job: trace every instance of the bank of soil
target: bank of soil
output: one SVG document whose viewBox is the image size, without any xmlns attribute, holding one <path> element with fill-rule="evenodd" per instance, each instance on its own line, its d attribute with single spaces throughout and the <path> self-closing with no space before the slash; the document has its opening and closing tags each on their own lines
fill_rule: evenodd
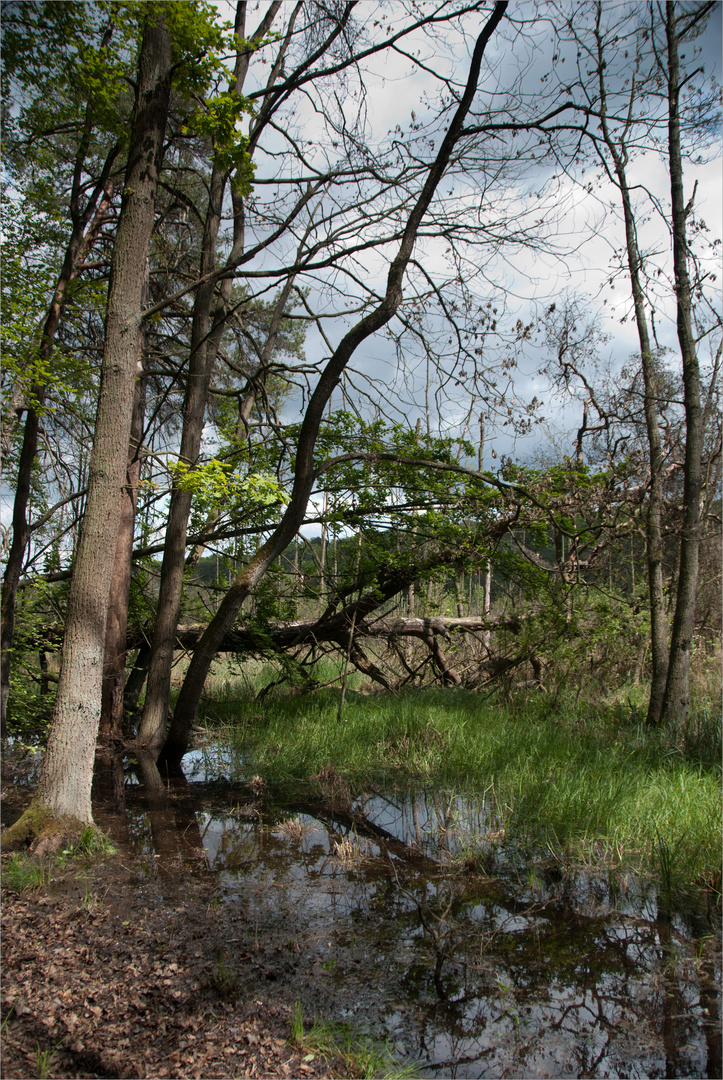
<svg viewBox="0 0 723 1080">
<path fill-rule="evenodd" d="M 83 881 L 68 875 L 33 893 L 2 890 L 2 981 L 3 985 L 2 1076 L 11 1080 L 39 1076 L 39 1054 L 47 1054 L 47 1077 L 304 1077 L 353 1077 L 341 1061 L 326 1062 L 290 1045 L 291 1011 L 288 1003 L 275 1003 L 274 984 L 283 972 L 283 949 L 254 939 L 245 955 L 234 946 L 234 961 L 243 971 L 227 966 L 229 944 L 249 937 L 240 917 L 218 903 L 213 884 L 188 877 L 178 884 L 173 902 L 161 885 L 134 885 L 133 870 L 114 856 Z M 237 980 L 256 985 L 254 995 L 237 993 Z"/>
</svg>

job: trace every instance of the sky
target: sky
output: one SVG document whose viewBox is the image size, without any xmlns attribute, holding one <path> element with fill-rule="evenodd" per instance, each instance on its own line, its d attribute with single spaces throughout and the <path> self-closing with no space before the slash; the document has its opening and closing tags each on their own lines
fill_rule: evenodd
<svg viewBox="0 0 723 1080">
<path fill-rule="evenodd" d="M 586 191 L 576 179 L 563 178 L 552 188 L 555 204 L 546 203 L 548 244 L 559 249 L 534 253 L 522 248 L 488 256 L 485 277 L 504 288 L 512 321 L 519 316 L 525 321 L 567 292 L 581 291 L 590 296 L 598 308 L 609 336 L 606 358 L 614 369 L 625 363 L 638 347 L 627 276 L 620 273 L 608 284 L 622 236 L 618 194 L 611 183 L 599 180 L 599 170 L 588 169 L 584 180 L 592 180 L 592 190 Z M 488 69 L 482 73 L 480 97 L 499 95 L 520 79 L 522 92 L 548 91 L 550 77 L 562 80 L 562 63 L 545 20 L 550 5 L 510 4 L 511 23 L 493 38 L 487 51 Z M 439 92 L 439 80 L 421 68 L 409 76 L 410 63 L 391 64 L 386 56 L 367 61 L 365 78 L 369 127 L 378 139 L 398 124 L 406 129 L 413 114 L 424 123 L 426 95 L 434 101 Z M 548 382 L 537 372 L 546 356 L 544 349 L 530 347 L 520 358 L 513 391 L 523 404 L 534 396 L 545 399 L 544 411 L 553 430 L 576 426 L 576 411 L 551 401 Z M 464 24 L 466 41 L 449 34 L 450 47 L 440 52 L 420 33 L 408 46 L 435 75 L 465 81 L 470 43 L 482 19 L 470 14 Z M 696 210 L 705 220 L 712 237 L 721 236 L 723 196 L 719 155 L 706 163 L 686 166 L 686 187 L 688 195 L 697 181 Z M 398 367 L 392 343 L 381 333 L 362 344 L 353 365 L 390 387 Z M 670 200 L 666 167 L 656 153 L 639 156 L 630 170 L 635 182 L 643 182 L 663 205 Z M 640 229 L 640 245 L 661 266 L 669 269 L 672 244 L 666 227 L 654 214 Z M 544 429 L 537 427 L 523 440 L 500 428 L 494 434 L 496 453 L 523 457 L 534 452 Z M 721 8 L 718 4 L 701 44 L 706 71 L 720 77 Z M 660 345 L 676 351 L 674 311 L 662 293 L 656 316 Z M 459 400 L 448 402 L 443 416 L 432 419 L 450 429 L 469 411 L 464 384 L 459 387 Z M 368 257 L 364 269 L 381 290 L 388 266 L 388 250 Z M 441 243 L 418 243 L 427 267 L 442 266 Z M 313 328 L 307 335 L 307 355 L 328 354 L 328 350 Z M 312 142 L 319 123 L 311 111 L 301 117 L 304 136 Z M 550 183 L 551 165 L 539 164 L 539 184 Z M 463 177 L 454 185 L 460 202 L 477 196 L 464 191 Z M 478 285 L 480 302 L 494 294 L 481 281 Z M 424 412 L 420 408 L 405 408 L 410 421 Z M 514 208 L 516 192 L 511 188 L 503 193 Z M 523 39 L 515 22 L 526 19 Z M 521 214 L 526 200 L 521 189 L 519 203 Z M 421 370 L 415 390 L 421 393 Z M 524 184 L 536 182 L 528 173 Z M 540 17 L 529 21 L 533 9 Z M 609 9 L 621 8 L 610 0 Z M 368 2 L 366 12 L 377 7 Z"/>
<path fill-rule="evenodd" d="M 618 190 L 593 167 L 551 180 L 555 167 L 543 160 L 536 169 L 497 193 L 510 212 L 516 209 L 521 219 L 530 213 L 529 189 L 537 184 L 542 190 L 544 251 L 512 246 L 485 253 L 484 273 L 475 286 L 480 303 L 504 291 L 509 325 L 520 317 L 526 324 L 553 302 L 559 305 L 566 294 L 586 294 L 607 338 L 599 361 L 617 372 L 639 349 L 627 274 L 617 271 L 623 234 Z M 441 78 L 464 84 L 472 42 L 484 18 L 468 14 L 463 25 L 464 35 L 447 34 L 446 49 L 440 49 L 421 33 L 404 46 L 424 64 L 415 70 L 402 58 L 376 57 L 365 63 L 366 105 L 370 135 L 380 140 L 398 125 L 407 130 L 413 117 L 423 124 L 439 96 Z M 486 53 L 477 101 L 498 101 L 512 90 L 522 96 L 555 94 L 575 64 L 574 46 L 560 47 L 547 24 L 551 4 L 511 3 L 508 21 L 492 39 Z M 522 408 L 535 397 L 543 403 L 535 415 L 545 419 L 524 436 L 488 419 L 484 467 L 494 469 L 502 456 L 533 460 L 554 445 L 572 454 L 581 406 L 556 397 L 541 369 L 550 355 L 539 337 L 517 353 L 517 367 L 509 377 L 507 392 Z M 696 183 L 696 216 L 705 220 L 711 238 L 722 236 L 723 186 L 719 151 L 708 149 L 708 160 L 685 166 L 686 198 Z M 377 381 L 384 407 L 402 382 L 394 345 L 382 332 L 364 342 L 353 359 L 354 369 Z M 473 399 L 463 379 L 438 413 L 432 410 L 431 427 L 446 434 L 476 436 L 476 419 L 485 402 Z M 667 223 L 654 213 L 640 218 L 639 243 L 652 266 L 671 270 L 672 242 Z M 664 160 L 656 153 L 645 153 L 630 163 L 632 183 L 643 184 L 663 208 L 669 203 L 669 179 Z M 677 350 L 675 315 L 669 290 L 661 289 L 655 305 L 658 341 L 673 364 Z M 423 404 L 424 363 L 418 359 L 415 372 L 406 374 L 400 414 L 409 424 L 426 419 Z M 700 45 L 706 73 L 721 78 L 721 5 L 717 5 Z M 310 159 L 321 160 L 323 137 L 318 115 L 302 108 L 298 129 L 309 143 L 319 142 Z M 368 255 L 363 267 L 368 279 L 381 293 L 389 264 L 390 248 Z M 445 260 L 441 241 L 419 241 L 415 252 L 430 271 L 442 271 Z M 453 181 L 449 192 L 462 205 L 479 197 L 462 176 Z M 330 350 L 313 327 L 307 332 L 307 356 L 328 356 Z M 614 58 L 620 85 L 630 65 L 622 54 Z M 330 301 L 312 288 L 310 301 L 322 311 Z M 625 6 L 612 0 L 606 6 L 605 17 L 614 18 Z M 326 324 L 332 346 L 339 340 L 344 327 Z M 287 417 L 293 420 L 302 401 L 292 397 L 287 404 Z M 495 364 L 506 347 L 502 341 L 491 359 Z M 369 0 L 364 13 L 379 9 Z M 472 428 L 462 427 L 472 411 Z"/>
</svg>

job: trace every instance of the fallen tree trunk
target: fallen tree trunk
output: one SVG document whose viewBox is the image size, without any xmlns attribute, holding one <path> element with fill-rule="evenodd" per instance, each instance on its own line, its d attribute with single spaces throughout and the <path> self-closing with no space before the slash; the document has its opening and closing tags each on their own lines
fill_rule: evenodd
<svg viewBox="0 0 723 1080">
<path fill-rule="evenodd" d="M 284 650 L 313 640 L 319 643 L 333 642 L 343 645 L 351 623 L 349 608 L 320 624 L 314 620 L 280 623 L 262 630 L 250 627 L 238 627 L 226 633 L 219 646 L 218 652 L 237 654 Z M 457 618 L 437 616 L 428 618 L 382 618 L 355 624 L 354 637 L 392 638 L 397 637 L 416 637 L 426 641 L 430 634 L 438 634 L 448 640 L 451 631 L 480 632 L 503 629 L 515 634 L 520 632 L 523 620 L 517 617 L 488 618 L 478 617 L 465 617 Z M 206 628 L 203 624 L 188 624 L 177 627 L 176 648 L 192 652 Z M 139 648 L 146 639 L 141 629 L 128 632 L 127 649 Z"/>
<path fill-rule="evenodd" d="M 325 621 L 311 620 L 280 623 L 264 628 L 241 626 L 226 633 L 219 646 L 219 653 L 241 654 L 275 652 L 312 642 L 345 644 L 353 612 L 350 607 Z M 517 635 L 522 627 L 525 617 L 448 617 L 385 617 L 356 623 L 354 637 L 380 638 L 415 637 L 426 641 L 430 634 L 438 634 L 449 641 L 450 631 L 479 632 L 504 630 Z M 205 624 L 182 624 L 177 628 L 175 644 L 176 649 L 192 652 L 206 629 Z M 37 645 L 49 650 L 62 644 L 63 626 L 52 626 L 44 629 L 38 637 Z M 126 643 L 127 651 L 144 648 L 148 640 L 147 630 L 141 627 L 128 628 Z M 24 639 L 28 646 L 34 644 L 29 636 Z"/>
</svg>

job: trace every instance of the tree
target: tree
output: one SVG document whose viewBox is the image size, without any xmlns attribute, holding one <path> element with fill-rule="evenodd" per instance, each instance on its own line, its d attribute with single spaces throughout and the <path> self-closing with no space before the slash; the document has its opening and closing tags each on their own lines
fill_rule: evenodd
<svg viewBox="0 0 723 1080">
<path fill-rule="evenodd" d="M 649 452 L 650 486 L 647 513 L 647 554 L 652 656 L 652 673 L 647 722 L 656 725 L 664 716 L 678 720 L 687 713 L 689 654 L 694 621 L 700 517 L 700 466 L 702 439 L 699 372 L 693 330 L 692 289 L 687 269 L 693 253 L 686 233 L 695 201 L 684 202 L 682 161 L 686 154 L 681 142 L 680 103 L 681 84 L 690 84 L 689 152 L 702 139 L 718 108 L 701 85 L 702 68 L 691 68 L 682 79 L 679 70 L 679 43 L 684 39 L 692 43 L 715 5 L 705 1 L 684 9 L 652 3 L 643 17 L 642 9 L 611 8 L 598 1 L 589 7 L 557 8 L 559 52 L 567 54 L 570 42 L 576 48 L 577 77 L 564 87 L 567 94 L 577 91 L 577 100 L 569 105 L 585 117 L 581 126 L 568 126 L 589 142 L 602 169 L 600 176 L 616 187 L 623 216 L 624 247 L 621 262 L 629 277 L 644 386 L 644 408 Z M 659 422 L 663 397 L 656 360 L 655 306 L 672 304 L 676 313 L 686 408 L 686 493 L 677 602 L 670 647 L 662 571 L 663 555 L 662 514 L 664 459 Z M 666 232 L 669 225 L 658 194 L 632 176 L 638 159 L 651 152 L 659 152 L 666 162 L 670 178 L 673 251 L 672 283 L 668 297 L 660 298 L 660 285 L 669 283 L 668 268 L 655 265 L 644 251 L 640 237 L 646 213 L 657 216 Z M 697 289 L 704 308 L 704 273 L 698 275 Z M 720 315 L 713 317 L 703 336 L 720 326 Z"/>
<path fill-rule="evenodd" d="M 23 189 L 23 216 L 34 217 L 40 245 L 52 240 L 50 227 L 43 236 L 38 222 L 57 218 L 59 197 L 54 189 L 58 182 L 58 155 L 68 155 L 67 167 L 70 192 L 64 207 L 70 222 L 70 235 L 65 239 L 65 252 L 47 313 L 37 334 L 33 335 L 29 356 L 5 349 L 5 367 L 14 379 L 9 407 L 3 419 L 3 464 L 9 455 L 14 427 L 23 411 L 26 415 L 17 467 L 11 543 L 2 585 L 2 673 L 0 681 L 0 721 L 4 738 L 17 589 L 31 532 L 28 514 L 32 472 L 37 452 L 40 421 L 45 408 L 48 385 L 52 380 L 54 343 L 70 291 L 101 229 L 113 191 L 112 169 L 121 147 L 115 131 L 98 133 L 99 117 L 104 117 L 116 73 L 103 59 L 113 35 L 113 20 L 100 24 L 95 12 L 89 23 L 64 6 L 43 4 L 33 8 L 24 3 L 8 10 L 5 17 L 3 86 L 9 186 Z M 24 105 L 19 122 L 9 114 L 8 103 L 16 96 L 30 95 L 41 71 L 46 94 Z M 88 41 L 82 61 L 71 74 L 71 41 L 79 32 L 79 20 Z M 47 178 L 47 144 L 60 153 L 55 156 L 56 177 Z M 110 85 L 99 91 L 94 77 L 103 65 Z M 40 182 L 25 183 L 33 167 L 44 176 Z M 13 308 L 4 303 L 6 319 Z"/>
<path fill-rule="evenodd" d="M 282 196 L 267 205 L 262 218 L 259 198 L 253 208 L 268 234 L 256 246 L 244 246 L 246 213 L 237 185 L 232 183 L 234 236 L 220 270 L 210 271 L 215 253 L 207 238 L 196 291 L 181 453 L 182 464 L 197 467 L 211 370 L 229 319 L 243 311 L 239 304 L 229 308 L 228 289 L 232 274 L 244 274 L 244 265 L 261 252 L 272 251 L 272 244 L 292 236 L 297 258 L 271 271 L 252 271 L 250 276 L 280 277 L 283 282 L 275 308 L 277 323 L 297 292 L 296 275 L 353 258 L 356 238 L 347 219 L 358 221 L 359 188 L 366 183 L 379 184 L 380 163 L 358 145 L 358 133 L 342 116 L 343 130 L 348 130 L 350 145 L 339 165 L 320 171 L 306 160 L 304 146 L 287 134 L 290 151 L 283 159 L 290 169 L 275 180 Z M 301 23 L 302 7 L 294 8 L 282 33 L 267 83 L 248 95 L 257 108 L 249 127 L 249 153 L 260 153 L 261 139 L 280 125 L 281 108 L 302 91 L 306 95 L 359 63 L 361 59 L 382 50 L 430 22 L 458 19 L 461 11 L 442 8 L 433 16 L 411 10 L 412 20 L 399 32 L 384 31 L 371 45 L 352 22 L 353 3 L 337 11 L 312 5 L 304 13 L 307 22 Z M 139 738 L 142 745 L 157 754 L 165 736 L 175 631 L 181 602 L 186 526 L 191 504 L 190 493 L 174 480 L 161 579 L 161 587 L 146 700 Z M 397 221 L 409 199 L 408 184 L 421 170 L 413 158 L 401 174 L 396 162 L 387 166 L 396 180 L 402 198 L 391 214 L 388 202 L 389 180 L 380 187 L 378 211 L 370 198 L 364 208 L 364 224 L 370 237 L 358 245 L 363 249 L 381 246 L 400 235 Z M 259 361 L 262 374 L 267 368 L 278 332 L 273 319 Z M 251 40 L 257 43 L 275 18 L 279 5 L 271 4 Z M 258 375 L 250 384 L 244 410 L 250 411 L 264 379 Z M 210 306 L 218 278 L 221 283 L 208 333 L 199 330 L 209 319 Z M 336 126 L 320 90 L 316 89 L 327 125 Z M 220 197 L 212 213 L 217 230 L 221 215 Z M 245 52 L 239 73 L 246 78 L 249 62 Z M 293 176 L 300 168 L 306 175 L 302 183 Z M 237 27 L 242 16 L 243 4 L 237 11 Z M 301 223 L 302 213 L 309 219 L 305 228 Z M 347 195 L 348 176 L 354 180 Z M 469 10 L 476 10 L 480 4 L 469 4 Z M 216 164 L 212 176 L 221 176 Z"/>
<path fill-rule="evenodd" d="M 665 7 L 664 24 L 666 40 L 665 65 L 668 105 L 668 151 L 671 191 L 674 275 L 677 314 L 676 321 L 682 368 L 686 424 L 683 511 L 677 593 L 670 648 L 670 661 L 661 713 L 664 717 L 678 721 L 685 719 L 690 707 L 690 657 L 694 626 L 698 577 L 701 524 L 702 459 L 704 426 L 697 347 L 693 329 L 693 299 L 689 271 L 688 222 L 693 212 L 695 191 L 687 204 L 684 195 L 683 160 L 681 140 L 681 81 L 679 47 L 696 34 L 713 7 L 711 3 L 696 5 L 692 11 L 679 11 L 675 4 L 668 0 Z"/>
<path fill-rule="evenodd" d="M 143 344 L 141 336 L 137 364 L 139 369 L 135 384 L 125 485 L 122 494 L 120 519 L 107 608 L 99 737 L 105 743 L 123 738 L 124 692 L 126 660 L 126 643 L 132 558 L 140 471 L 140 448 L 145 410 L 146 378 L 143 369 Z M 143 296 L 147 295 L 147 280 L 144 280 Z"/>
<path fill-rule="evenodd" d="M 232 585 L 194 652 L 176 707 L 172 724 L 164 750 L 164 759 L 171 763 L 179 762 L 185 753 L 205 679 L 220 642 L 233 623 L 241 605 L 261 579 L 273 561 L 286 549 L 302 522 L 315 477 L 314 450 L 324 412 L 330 397 L 353 353 L 364 340 L 388 323 L 401 303 L 403 279 L 424 216 L 452 155 L 476 91 L 484 51 L 494 31 L 504 16 L 508 4 L 503 1 L 496 4 L 475 45 L 465 90 L 419 195 L 405 225 L 398 252 L 389 269 L 385 295 L 375 309 L 363 318 L 345 335 L 327 364 L 309 401 L 297 442 L 294 483 L 289 505 L 278 527 Z"/>
<path fill-rule="evenodd" d="M 106 334 L 86 509 L 70 592 L 58 693 L 48 746 L 32 809 L 25 813 L 7 839 L 11 844 L 35 827 L 34 813 L 86 823 L 92 822 L 90 795 L 101 701 L 107 603 L 117 539 L 131 423 L 141 329 L 141 305 L 147 250 L 154 220 L 154 199 L 160 171 L 171 83 L 172 43 L 162 4 L 148 4 L 139 58 L 136 106 L 126 171 L 122 208 L 113 255 L 106 319 Z"/>
<path fill-rule="evenodd" d="M 707 3 L 696 4 L 691 10 L 679 13 L 673 3 L 666 3 L 664 15 L 661 7 L 651 8 L 650 36 L 657 70 L 663 69 L 664 99 L 667 105 L 667 136 L 663 144 L 670 175 L 673 252 L 673 275 L 677 331 L 682 367 L 686 423 L 683 512 L 676 604 L 669 652 L 666 656 L 664 688 L 660 686 L 660 670 L 655 670 L 647 721 L 654 724 L 663 718 L 680 721 L 686 717 L 689 706 L 689 664 L 695 613 L 700 533 L 701 466 L 703 435 L 699 366 L 693 329 L 692 292 L 688 269 L 690 254 L 687 232 L 694 205 L 695 192 L 686 205 L 683 187 L 683 153 L 681 141 L 681 85 L 679 43 L 696 38 L 714 5 Z M 651 505 L 661 490 L 659 439 L 651 438 Z M 626 212 L 626 229 L 632 281 L 640 256 L 634 249 L 633 227 L 627 223 L 633 212 L 628 208 Z M 645 351 L 641 340 L 644 374 L 651 368 L 650 352 Z M 652 372 L 646 376 L 646 411 L 648 392 L 655 389 Z M 667 627 L 661 628 L 657 623 L 653 628 L 653 640 L 664 632 L 667 648 Z M 657 591 L 651 591 L 651 606 L 660 601 Z M 660 551 L 656 536 L 653 548 L 658 564 Z M 662 29 L 665 36 L 665 46 L 658 40 Z M 630 202 L 621 182 L 624 202 Z M 648 426 L 649 434 L 654 424 L 652 416 Z"/>
<path fill-rule="evenodd" d="M 179 462 L 186 466 L 194 466 L 198 463 L 210 382 L 227 316 L 232 280 L 230 276 L 224 279 L 217 297 L 214 271 L 217 255 L 218 234 L 222 219 L 224 193 L 230 174 L 228 163 L 219 148 L 215 148 L 198 273 L 201 282 L 195 296 Z M 175 637 L 181 605 L 188 522 L 193 490 L 174 481 L 171 493 L 156 619 L 149 666 L 145 704 L 138 738 L 156 756 L 165 738 Z M 232 92 L 239 103 L 251 51 L 260 45 L 281 5 L 276 2 L 271 4 L 249 41 L 245 41 L 245 4 L 238 3 L 235 29 L 237 49 Z M 244 191 L 243 176 L 234 176 L 234 240 L 226 265 L 234 267 L 243 249 L 244 234 L 242 198 Z M 279 319 L 288 297 L 288 291 L 280 306 Z M 216 312 L 211 311 L 215 300 Z"/>
<path fill-rule="evenodd" d="M 117 733 L 131 558 L 135 560 L 133 597 L 143 593 L 145 633 L 153 642 L 146 706 L 134 749 L 159 754 L 166 735 L 171 673 L 179 621 L 211 619 L 198 636 L 164 757 L 171 763 L 182 757 L 208 667 L 245 602 L 252 596 L 259 629 L 283 611 L 269 601 L 286 581 L 280 565 L 304 520 L 319 519 L 326 539 L 318 626 L 351 662 L 371 665 L 361 641 L 373 637 L 367 616 L 344 591 L 337 564 L 343 528 L 356 534 L 342 561 L 371 605 L 375 583 L 365 573 L 376 558 L 391 603 L 394 563 L 377 531 L 385 507 L 400 560 L 408 549 L 410 527 L 430 559 L 425 615 L 436 614 L 453 594 L 460 620 L 472 577 L 493 562 L 486 594 L 506 592 L 514 618 L 535 612 L 504 661 L 533 664 L 536 683 L 553 684 L 539 647 L 544 620 L 563 651 L 583 648 L 582 596 L 601 583 L 604 561 L 612 593 L 625 579 L 614 563 L 624 541 L 639 554 L 638 525 L 645 515 L 655 647 L 654 698 L 659 700 L 667 653 L 665 594 L 676 494 L 679 415 L 653 309 L 667 287 L 641 237 L 642 192 L 637 175 L 638 156 L 671 144 L 668 100 L 661 81 L 670 51 L 633 10 L 594 4 L 549 8 L 513 23 L 494 11 L 495 43 L 515 34 L 515 68 L 490 95 L 491 70 L 477 97 L 438 64 L 440 94 L 420 117 L 377 139 L 364 123 L 365 63 L 389 50 L 423 66 L 401 39 L 476 34 L 490 10 L 482 1 L 421 8 L 404 2 L 394 30 L 383 18 L 364 27 L 355 3 L 280 5 L 273 0 L 248 39 L 246 5 L 240 2 L 224 68 L 171 97 L 164 167 L 158 178 L 141 351 L 148 405 L 125 460 L 141 469 L 136 528 L 131 511 L 117 551 L 117 585 L 107 616 L 106 671 Z M 545 325 L 521 309 L 505 337 L 506 303 L 492 288 L 504 244 L 537 250 L 562 220 L 564 202 L 551 217 L 540 207 L 558 182 L 552 160 L 563 167 L 561 193 L 596 161 L 608 202 L 620 205 L 621 247 L 612 275 L 626 274 L 642 360 L 618 394 L 600 394 L 575 339 L 574 319 L 556 327 L 561 378 L 578 384 L 582 419 L 573 445 L 539 468 L 503 461 L 497 474 L 472 469 L 467 433 L 483 413 L 490 431 L 497 420 L 523 433 L 536 422 L 539 402 L 515 402 L 512 371 Z M 44 460 L 73 459 L 74 528 L 80 516 L 92 422 L 79 438 L 58 413 L 44 421 Z M 567 62 L 577 57 L 578 74 L 541 95 L 529 92 L 523 55 L 551 25 Z M 99 316 L 78 292 L 57 330 L 67 355 L 104 336 Z M 45 579 L 61 580 L 72 554 L 59 513 L 36 507 L 55 553 Z M 365 373 L 362 344 L 380 331 L 398 367 L 386 384 Z M 713 307 L 703 320 L 704 275 L 696 268 L 690 283 L 693 334 L 714 328 Z M 191 579 L 204 544 L 215 554 L 215 580 L 199 588 Z M 447 682 L 456 668 L 433 635 L 422 642 Z M 603 441 L 616 425 L 637 455 L 625 460 Z M 461 437 L 443 454 L 431 442 L 436 425 Z M 89 269 L 97 296 L 105 290 L 103 259 Z M 634 47 L 634 64 L 622 62 L 620 40 Z M 639 432 L 645 437 L 647 470 L 637 454 Z M 116 221 L 109 221 L 102 236 L 109 250 Z M 603 601 L 591 600 L 586 610 L 602 618 Z M 426 420 L 427 442 L 410 434 Z M 448 569 L 430 564 L 443 550 Z M 548 325 L 557 319 L 547 299 Z"/>
</svg>

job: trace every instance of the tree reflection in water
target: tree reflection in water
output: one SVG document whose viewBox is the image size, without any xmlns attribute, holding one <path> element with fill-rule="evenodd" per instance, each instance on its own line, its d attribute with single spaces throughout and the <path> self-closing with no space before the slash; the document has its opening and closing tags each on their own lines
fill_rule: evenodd
<svg viewBox="0 0 723 1080">
<path fill-rule="evenodd" d="M 329 1019 L 350 1020 L 376 1037 L 390 1038 L 401 1054 L 424 1061 L 424 1075 L 452 1077 L 577 1075 L 716 1076 L 720 1074 L 719 967 L 713 938 L 698 957 L 693 937 L 704 938 L 706 924 L 658 914 L 653 893 L 633 883 L 547 863 L 530 866 L 528 855 L 505 849 L 505 829 L 496 807 L 483 802 L 473 808 L 443 793 L 424 792 L 413 797 L 376 792 L 346 800 L 263 802 L 244 785 L 189 785 L 182 776 L 164 780 L 139 761 L 140 784 L 125 788 L 127 847 L 150 858 L 159 872 L 208 869 L 229 904 L 284 955 L 283 974 L 274 984 L 277 997 L 306 1001 Z M 472 859 L 469 838 L 477 840 Z M 239 991 L 254 993 L 252 982 Z"/>
</svg>

